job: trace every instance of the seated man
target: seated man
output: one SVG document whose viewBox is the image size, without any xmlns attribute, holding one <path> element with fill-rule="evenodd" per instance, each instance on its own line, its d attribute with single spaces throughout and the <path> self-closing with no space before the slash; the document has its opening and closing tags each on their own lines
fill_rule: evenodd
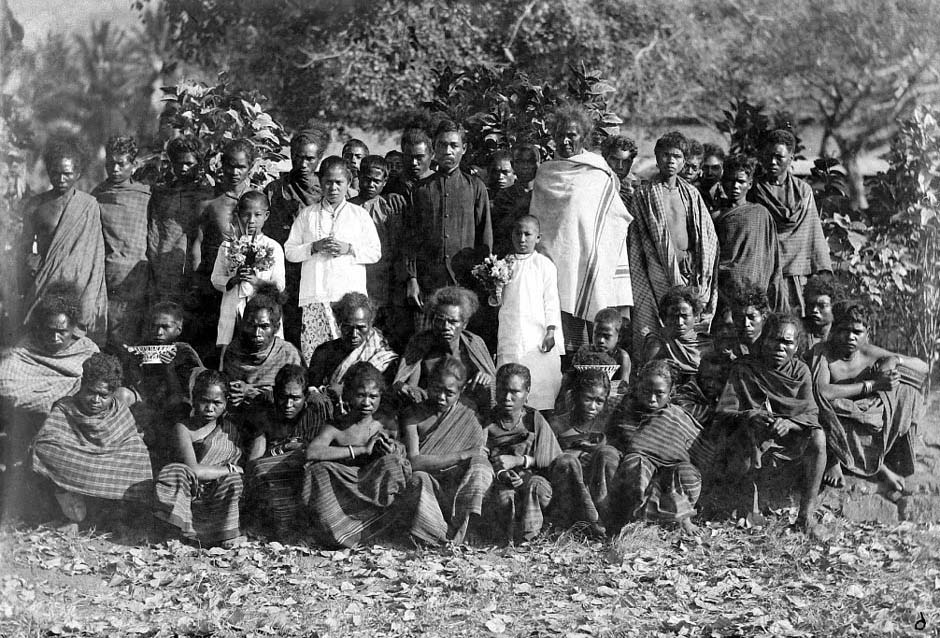
<svg viewBox="0 0 940 638">
<path fill-rule="evenodd" d="M 746 281 L 744 284 L 733 287 L 730 292 L 731 314 L 734 326 L 737 330 L 738 341 L 734 346 L 732 352 L 732 358 L 738 358 L 755 353 L 758 343 L 763 331 L 765 321 L 770 312 L 769 301 L 766 292 L 761 285 Z"/>
<path fill-rule="evenodd" d="M 645 345 L 644 361 L 663 359 L 670 362 L 677 375 L 677 386 L 695 377 L 704 350 L 711 348 L 712 340 L 709 334 L 696 332 L 696 326 L 700 319 L 703 305 L 694 288 L 683 286 L 677 286 L 670 289 L 659 302 L 660 316 L 663 327 L 661 331 L 648 333 Z"/>
<path fill-rule="evenodd" d="M 905 491 L 904 477 L 914 473 L 914 458 L 911 433 L 923 407 L 922 386 L 928 373 L 928 365 L 921 360 L 893 353 L 869 343 L 867 333 L 872 320 L 869 309 L 859 304 L 842 302 L 835 306 L 829 340 L 813 351 L 812 366 L 822 421 L 827 433 L 829 459 L 823 481 L 827 485 L 840 488 L 844 483 L 843 469 L 856 476 L 878 478 L 895 499 Z"/>
<path fill-rule="evenodd" d="M 833 318 L 833 304 L 842 301 L 845 293 L 843 288 L 829 272 L 810 276 L 804 289 L 804 297 L 806 304 L 806 313 L 803 318 L 804 332 L 799 345 L 798 354 L 807 362 L 811 361 L 812 350 L 816 345 L 827 340 L 832 326 Z"/>
<path fill-rule="evenodd" d="M 810 372 L 806 365 L 795 357 L 797 342 L 800 329 L 799 320 L 786 314 L 778 313 L 768 316 L 756 353 L 735 360 L 716 411 L 716 421 L 737 438 L 746 476 L 753 482 L 756 472 L 766 467 L 799 460 L 802 464 L 802 490 L 797 526 L 810 535 L 818 535 L 815 513 L 821 481 L 826 461 L 826 437 L 819 423 L 817 407 L 813 397 L 813 384 Z"/>
<path fill-rule="evenodd" d="M 731 359 L 723 354 L 713 350 L 702 355 L 696 375 L 675 390 L 674 403 L 681 407 L 692 416 L 706 429 L 711 425 L 717 404 L 725 385 L 730 367 Z"/>
<path fill-rule="evenodd" d="M 77 531 L 77 525 L 85 520 L 89 507 L 99 500 L 148 504 L 153 486 L 153 476 L 147 450 L 136 428 L 134 419 L 125 404 L 115 398 L 122 381 L 122 371 L 119 361 L 113 356 L 95 353 L 83 363 L 81 386 L 76 394 L 57 401 L 33 442 L 32 466 L 34 471 L 54 483 L 56 499 L 71 529 Z M 103 504 L 98 513 L 111 522 L 116 513 L 112 504 Z"/>
</svg>

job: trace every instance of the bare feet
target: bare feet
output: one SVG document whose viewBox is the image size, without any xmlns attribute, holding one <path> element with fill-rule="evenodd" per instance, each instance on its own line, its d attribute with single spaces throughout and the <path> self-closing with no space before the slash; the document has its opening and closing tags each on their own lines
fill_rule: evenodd
<svg viewBox="0 0 940 638">
<path fill-rule="evenodd" d="M 903 478 L 899 475 L 882 464 L 877 471 L 876 475 L 886 487 L 888 493 L 897 492 L 899 496 L 904 493 L 905 487 Z"/>
<path fill-rule="evenodd" d="M 822 479 L 822 484 L 834 488 L 841 488 L 845 486 L 844 474 L 843 474 L 840 463 L 837 461 L 825 469 Z"/>
<path fill-rule="evenodd" d="M 222 549 L 229 550 L 234 548 L 248 541 L 246 535 L 241 535 L 234 538 L 228 539 L 223 541 L 218 544 Z"/>
<path fill-rule="evenodd" d="M 679 529 L 682 534 L 694 536 L 698 536 L 702 533 L 701 529 L 692 522 L 690 517 L 682 518 L 678 523 Z"/>
</svg>

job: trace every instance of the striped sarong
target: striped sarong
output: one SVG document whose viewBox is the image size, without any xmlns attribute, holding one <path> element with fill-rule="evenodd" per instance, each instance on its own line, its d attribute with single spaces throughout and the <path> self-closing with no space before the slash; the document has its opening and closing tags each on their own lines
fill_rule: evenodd
<svg viewBox="0 0 940 638">
<path fill-rule="evenodd" d="M 496 421 L 487 427 L 487 448 L 491 459 L 500 455 L 529 455 L 535 459 L 534 468 L 527 470 L 515 469 L 524 483 L 516 489 L 497 480 L 493 484 L 484 504 L 484 518 L 490 526 L 491 533 L 502 540 L 522 542 L 534 539 L 541 531 L 544 521 L 544 513 L 551 501 L 552 487 L 546 475 L 551 465 L 561 453 L 556 437 L 548 423 L 536 410 L 526 407 L 526 412 L 521 421 L 513 427 L 505 429 Z"/>
<path fill-rule="evenodd" d="M 123 403 L 112 399 L 110 407 L 100 414 L 91 416 L 81 411 L 74 397 L 66 397 L 55 404 L 33 443 L 32 467 L 35 472 L 50 480 L 61 490 L 103 499 L 149 502 L 153 487 L 153 478 L 148 452 L 136 428 L 133 416 Z"/>
<path fill-rule="evenodd" d="M 208 544 L 229 540 L 240 535 L 239 505 L 243 489 L 242 475 L 233 473 L 211 481 L 199 481 L 191 468 L 182 463 L 170 463 L 160 471 L 156 482 L 154 516 L 180 529 L 184 535 Z M 200 465 L 223 466 L 238 462 L 241 457 L 237 429 L 233 423 L 226 420 L 202 441 L 193 443 L 197 461 Z"/>
<path fill-rule="evenodd" d="M 350 465 L 335 461 L 315 461 L 307 464 L 304 476 L 302 498 L 313 520 L 314 531 L 321 541 L 331 546 L 353 547 L 367 543 L 393 525 L 395 512 L 392 506 L 398 495 L 404 491 L 411 467 L 401 451 L 397 450 L 369 461 L 364 465 Z"/>
<path fill-rule="evenodd" d="M 479 454 L 466 462 L 433 471 L 414 471 L 409 481 L 406 501 L 408 513 L 413 512 L 409 532 L 415 538 L 428 543 L 442 543 L 448 540 L 462 544 L 472 515 L 479 516 L 482 512 L 483 500 L 493 481 L 493 469 L 482 450 L 485 439 L 483 427 L 474 410 L 458 402 L 445 415 L 437 415 L 421 405 L 404 418 L 403 427 L 414 422 L 419 433 L 419 455 L 447 455 L 469 450 L 480 450 Z"/>
</svg>

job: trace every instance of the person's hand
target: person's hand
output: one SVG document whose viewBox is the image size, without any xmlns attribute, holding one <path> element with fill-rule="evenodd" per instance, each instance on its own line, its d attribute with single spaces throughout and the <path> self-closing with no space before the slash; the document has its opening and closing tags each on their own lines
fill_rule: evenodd
<svg viewBox="0 0 940 638">
<path fill-rule="evenodd" d="M 244 474 L 244 469 L 240 466 L 234 463 L 230 463 L 227 465 L 229 474 Z"/>
<path fill-rule="evenodd" d="M 478 387 L 489 387 L 493 382 L 493 377 L 482 371 L 478 371 L 470 380 L 468 386 L 470 389 L 474 389 Z"/>
<path fill-rule="evenodd" d="M 421 388 L 407 383 L 401 386 L 399 390 L 399 394 L 415 403 L 423 403 L 427 398 L 427 391 Z"/>
<path fill-rule="evenodd" d="M 176 356 L 176 349 L 174 348 L 170 350 L 160 353 L 159 357 L 160 359 L 160 363 L 166 365 L 171 364 L 174 360 Z"/>
<path fill-rule="evenodd" d="M 514 455 L 497 455 L 492 460 L 492 462 L 497 471 L 506 470 L 510 470 L 525 464 L 524 456 Z"/>
<path fill-rule="evenodd" d="M 321 421 L 328 421 L 332 419 L 333 415 L 333 402 L 327 394 L 310 389 L 307 394 L 306 401 L 307 405 L 313 407 L 314 412 Z"/>
<path fill-rule="evenodd" d="M 417 308 L 423 309 L 424 305 L 421 299 L 421 291 L 417 279 L 412 277 L 408 281 L 406 285 L 406 300 L 412 301 Z"/>
<path fill-rule="evenodd" d="M 497 479 L 502 483 L 510 486 L 515 489 L 521 486 L 523 482 L 522 478 L 513 470 L 499 470 L 496 475 Z"/>
<path fill-rule="evenodd" d="M 771 430 L 776 438 L 782 438 L 792 431 L 797 431 L 801 428 L 795 423 L 788 419 L 778 418 L 772 423 Z"/>
<path fill-rule="evenodd" d="M 371 436 L 365 446 L 365 453 L 370 456 L 375 453 L 381 455 L 386 454 L 392 449 L 384 432 L 379 431 Z"/>
<path fill-rule="evenodd" d="M 547 332 L 540 346 L 540 351 L 545 353 L 549 352 L 553 350 L 556 344 L 554 335 L 554 331 L 549 331 L 551 332 Z"/>
<path fill-rule="evenodd" d="M 228 402 L 235 406 L 242 404 L 246 399 L 246 388 L 248 384 L 242 381 L 229 381 L 228 398 Z"/>
<path fill-rule="evenodd" d="M 893 391 L 897 389 L 900 384 L 900 374 L 896 367 L 896 366 L 880 373 L 874 378 L 873 390 L 878 391 Z"/>
<path fill-rule="evenodd" d="M 329 247 L 328 250 L 333 257 L 349 254 L 351 250 L 351 243 L 339 241 L 333 238 Z"/>
<path fill-rule="evenodd" d="M 753 427 L 758 428 L 769 428 L 773 426 L 775 422 L 775 417 L 766 411 L 758 410 L 753 410 L 748 417 L 749 424 Z"/>
<path fill-rule="evenodd" d="M 333 241 L 332 237 L 326 237 L 312 243 L 311 248 L 311 253 L 330 253 L 330 247 Z"/>
<path fill-rule="evenodd" d="M 302 441 L 294 439 L 292 439 L 283 444 L 282 447 L 284 450 L 289 452 L 305 448 L 306 447 Z"/>
</svg>

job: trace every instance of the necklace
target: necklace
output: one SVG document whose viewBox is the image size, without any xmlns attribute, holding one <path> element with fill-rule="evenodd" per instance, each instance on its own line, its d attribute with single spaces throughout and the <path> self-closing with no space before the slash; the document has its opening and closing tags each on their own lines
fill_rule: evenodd
<svg viewBox="0 0 940 638">
<path fill-rule="evenodd" d="M 333 238 L 335 234 L 336 225 L 341 211 L 342 203 L 336 209 L 327 209 L 321 204 L 321 210 L 317 215 L 316 234 L 317 239 L 323 239 L 324 235 L 322 227 L 322 216 L 320 213 L 325 213 L 329 215 L 330 221 L 330 229 L 326 237 Z"/>
</svg>

